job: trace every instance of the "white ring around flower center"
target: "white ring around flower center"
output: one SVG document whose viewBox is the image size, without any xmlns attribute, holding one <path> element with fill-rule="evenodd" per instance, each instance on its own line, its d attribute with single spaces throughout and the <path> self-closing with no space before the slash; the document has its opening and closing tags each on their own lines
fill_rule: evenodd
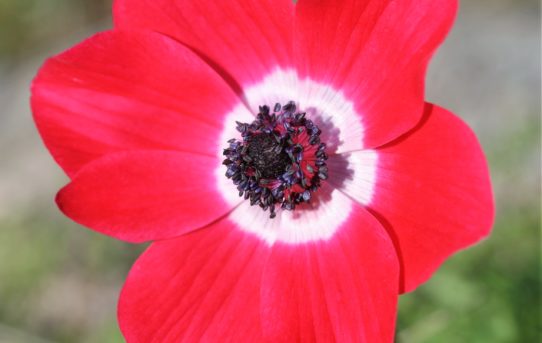
<svg viewBox="0 0 542 343">
<path fill-rule="evenodd" d="M 267 105 L 272 108 L 275 103 L 285 104 L 289 101 L 295 101 L 300 111 L 306 112 L 308 118 L 314 121 L 322 131 L 321 138 L 329 147 L 325 150 L 331 155 L 328 161 L 329 178 L 315 194 L 310 204 L 299 206 L 293 211 L 277 209 L 277 218 L 269 219 L 269 212 L 264 212 L 259 206 L 250 206 L 249 201 L 243 201 L 231 180 L 225 177 L 226 168 L 222 165 L 217 166 L 215 173 L 218 189 L 226 201 L 233 206 L 240 204 L 228 217 L 239 229 L 255 235 L 271 245 L 277 242 L 297 244 L 330 239 L 333 235 L 347 220 L 352 209 L 352 200 L 367 205 L 372 199 L 376 175 L 377 155 L 374 150 L 363 150 L 363 133 L 362 116 L 355 112 L 353 103 L 345 98 L 343 94 L 324 84 L 308 79 L 299 79 L 293 70 L 277 70 L 268 76 L 260 83 L 245 89 L 245 98 L 251 110 L 241 103 L 225 117 L 224 128 L 219 141 L 218 150 L 219 162 L 224 159 L 222 153 L 231 138 L 242 139 L 236 129 L 236 121 L 249 123 L 253 121 L 260 105 Z"/>
</svg>

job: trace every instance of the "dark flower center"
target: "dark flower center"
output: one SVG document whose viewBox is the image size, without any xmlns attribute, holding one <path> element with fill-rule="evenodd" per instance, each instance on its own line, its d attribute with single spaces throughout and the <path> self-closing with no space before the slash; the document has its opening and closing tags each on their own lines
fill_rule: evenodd
<svg viewBox="0 0 542 343">
<path fill-rule="evenodd" d="M 224 150 L 223 155 L 227 157 L 222 163 L 227 166 L 226 177 L 230 178 L 237 187 L 240 196 L 250 199 L 251 205 L 259 205 L 264 211 L 269 209 L 271 218 L 275 217 L 275 206 L 279 205 L 282 209 L 293 210 L 297 204 L 310 201 L 312 192 L 316 191 L 320 186 L 320 181 L 327 179 L 328 170 L 326 164 L 327 156 L 325 152 L 326 145 L 320 142 L 320 129 L 310 120 L 305 118 L 305 113 L 297 112 L 295 103 L 291 102 L 285 105 L 275 104 L 272 114 L 268 106 L 261 106 L 255 120 L 251 124 L 237 122 L 237 129 L 242 135 L 242 140 L 232 139 L 228 141 L 229 147 Z"/>
<path fill-rule="evenodd" d="M 285 150 L 275 138 L 274 134 L 263 133 L 252 136 L 247 140 L 248 148 L 247 154 L 252 160 L 252 164 L 254 168 L 260 171 L 262 177 L 275 179 L 282 175 L 286 170 L 291 161 Z"/>
</svg>

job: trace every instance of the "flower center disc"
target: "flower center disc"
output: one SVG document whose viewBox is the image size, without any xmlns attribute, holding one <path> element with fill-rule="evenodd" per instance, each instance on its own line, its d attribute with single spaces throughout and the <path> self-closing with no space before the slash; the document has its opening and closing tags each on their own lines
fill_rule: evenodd
<svg viewBox="0 0 542 343">
<path fill-rule="evenodd" d="M 270 218 L 276 217 L 275 206 L 279 204 L 282 209 L 293 210 L 297 204 L 310 201 L 312 192 L 316 191 L 320 186 L 320 181 L 327 179 L 328 170 L 326 164 L 327 156 L 325 152 L 326 145 L 320 142 L 320 129 L 310 120 L 305 118 L 305 113 L 297 112 L 295 102 L 290 102 L 283 106 L 277 103 L 271 113 L 269 106 L 261 106 L 256 119 L 251 124 L 237 122 L 237 130 L 242 134 L 242 140 L 230 139 L 228 148 L 224 149 L 223 154 L 226 158 L 222 163 L 227 166 L 226 176 L 236 185 L 240 195 L 250 200 L 250 205 L 259 205 L 264 211 L 270 208 Z"/>
<path fill-rule="evenodd" d="M 252 136 L 248 141 L 248 155 L 252 160 L 252 164 L 256 170 L 258 170 L 263 178 L 268 178 L 275 179 L 284 173 L 287 167 L 290 163 L 290 159 L 288 155 L 276 140 L 274 134 L 263 133 Z"/>
</svg>

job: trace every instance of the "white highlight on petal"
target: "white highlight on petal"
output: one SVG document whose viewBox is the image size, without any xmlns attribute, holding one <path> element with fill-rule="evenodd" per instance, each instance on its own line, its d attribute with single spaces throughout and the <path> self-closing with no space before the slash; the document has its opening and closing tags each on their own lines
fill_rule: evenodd
<svg viewBox="0 0 542 343">
<path fill-rule="evenodd" d="M 235 226 L 244 231 L 255 235 L 271 245 L 277 242 L 292 244 L 299 244 L 328 239 L 346 222 L 352 209 L 352 199 L 364 204 L 369 204 L 373 196 L 376 173 L 377 153 L 372 150 L 349 153 L 363 148 L 363 133 L 362 116 L 355 112 L 353 103 L 344 97 L 342 93 L 327 85 L 308 79 L 299 79 L 294 70 L 276 70 L 259 83 L 245 89 L 245 99 L 250 109 L 241 103 L 225 117 L 224 129 L 220 137 L 218 154 L 220 162 L 224 159 L 222 152 L 230 138 L 242 138 L 236 129 L 236 121 L 252 123 L 260 105 L 267 105 L 272 108 L 275 103 L 285 104 L 289 101 L 295 101 L 299 109 L 307 113 L 307 117 L 315 122 L 322 130 L 321 138 L 328 146 L 326 151 L 331 155 L 328 163 L 330 179 L 315 193 L 310 204 L 302 204 L 293 211 L 277 210 L 277 217 L 270 220 L 268 211 L 264 212 L 257 206 L 250 206 L 249 202 L 239 197 L 237 189 L 230 180 L 225 177 L 226 167 L 220 164 L 215 171 L 218 189 L 226 201 L 233 206 L 240 204 L 229 216 Z"/>
<path fill-rule="evenodd" d="M 308 79 L 299 79 L 294 70 L 276 70 L 260 83 L 245 90 L 245 97 L 253 113 L 257 113 L 259 105 L 268 104 L 271 108 L 276 102 L 284 104 L 290 101 L 295 101 L 299 109 L 307 113 L 307 117 L 315 122 L 322 130 L 321 140 L 328 144 L 328 151 L 339 153 L 363 149 L 363 140 L 364 132 L 362 124 L 362 116 L 354 110 L 354 103 L 346 98 L 341 92 L 334 89 L 330 86 Z M 335 130 L 329 133 L 329 129 Z"/>
<path fill-rule="evenodd" d="M 320 189 L 319 193 L 324 195 L 325 199 L 313 201 L 307 205 L 300 205 L 293 211 L 285 211 L 279 210 L 275 219 L 269 219 L 269 211 L 265 212 L 256 206 L 251 206 L 246 200 L 227 217 L 240 229 L 258 236 L 270 245 L 279 242 L 290 244 L 298 244 L 321 240 L 328 240 L 347 220 L 352 209 L 352 201 L 338 190 L 327 187 L 327 189 Z"/>
<path fill-rule="evenodd" d="M 330 176 L 328 182 L 335 188 L 339 189 L 358 202 L 364 205 L 369 205 L 374 195 L 377 173 L 378 153 L 374 150 L 364 150 L 354 152 L 331 156 L 327 162 Z"/>
</svg>

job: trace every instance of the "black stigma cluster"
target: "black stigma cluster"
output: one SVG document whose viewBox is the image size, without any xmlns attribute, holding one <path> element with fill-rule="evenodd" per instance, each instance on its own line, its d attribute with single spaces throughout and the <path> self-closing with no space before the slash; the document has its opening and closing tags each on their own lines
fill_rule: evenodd
<svg viewBox="0 0 542 343">
<path fill-rule="evenodd" d="M 222 163 L 227 166 L 226 176 L 238 187 L 239 195 L 250 201 L 250 205 L 257 205 L 264 210 L 270 209 L 270 218 L 274 218 L 276 206 L 289 210 L 294 210 L 297 204 L 310 201 L 312 192 L 316 191 L 320 186 L 320 182 L 328 177 L 328 170 L 326 164 L 327 156 L 325 152 L 326 145 L 320 142 L 320 129 L 310 120 L 306 118 L 304 112 L 296 112 L 297 108 L 294 102 L 290 102 L 285 105 L 275 104 L 273 111 L 267 106 L 261 106 L 255 120 L 251 124 L 236 122 L 238 130 L 242 136 L 242 140 L 232 139 L 228 141 L 229 145 L 222 153 L 226 158 Z"/>
</svg>

